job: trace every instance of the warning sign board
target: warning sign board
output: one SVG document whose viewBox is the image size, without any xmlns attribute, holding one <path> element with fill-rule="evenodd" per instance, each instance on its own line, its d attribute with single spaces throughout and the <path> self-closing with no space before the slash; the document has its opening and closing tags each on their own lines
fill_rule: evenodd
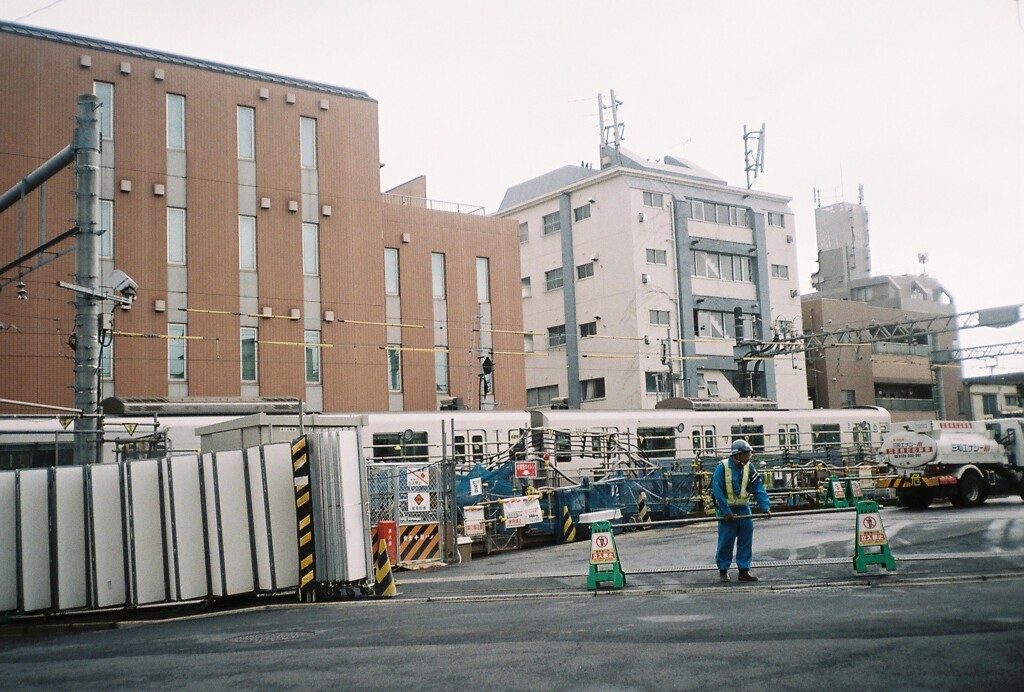
<svg viewBox="0 0 1024 692">
<path fill-rule="evenodd" d="M 841 500 L 846 498 L 845 488 L 843 482 L 839 481 L 832 481 L 833 493 L 835 500 Z"/>
<path fill-rule="evenodd" d="M 477 496 L 482 494 L 482 478 L 470 478 L 470 496 Z"/>
<path fill-rule="evenodd" d="M 858 529 L 857 544 L 860 546 L 880 546 L 887 545 L 887 539 L 878 512 L 858 514 Z"/>
<path fill-rule="evenodd" d="M 591 537 L 591 555 L 590 562 L 593 564 L 612 563 L 616 562 L 616 552 L 611 532 L 594 532 Z"/>
<path fill-rule="evenodd" d="M 516 461 L 514 465 L 515 478 L 533 478 L 537 477 L 537 462 L 532 460 L 528 461 Z"/>
<path fill-rule="evenodd" d="M 510 499 L 503 502 L 502 505 L 506 528 L 515 528 L 544 521 L 538 497 L 524 497 Z"/>
<path fill-rule="evenodd" d="M 410 492 L 408 495 L 408 512 L 423 512 L 430 511 L 431 505 L 430 494 L 426 492 Z"/>
<path fill-rule="evenodd" d="M 481 506 L 468 506 L 464 508 L 464 532 L 466 536 L 485 535 L 485 529 L 484 508 Z"/>
<path fill-rule="evenodd" d="M 430 474 L 429 467 L 425 466 L 423 467 L 411 467 L 407 469 L 407 485 L 409 488 L 429 486 Z"/>
</svg>

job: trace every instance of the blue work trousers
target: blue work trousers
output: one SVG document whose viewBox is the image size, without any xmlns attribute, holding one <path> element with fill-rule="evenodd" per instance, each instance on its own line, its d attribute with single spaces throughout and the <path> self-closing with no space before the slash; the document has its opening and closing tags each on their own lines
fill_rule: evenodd
<svg viewBox="0 0 1024 692">
<path fill-rule="evenodd" d="M 747 517 L 751 516 L 752 512 L 748 509 L 734 509 L 735 517 L 733 521 L 729 522 L 722 520 L 718 521 L 718 546 L 716 556 L 716 562 L 719 569 L 724 570 L 728 569 L 733 561 L 734 547 L 737 567 L 742 570 L 749 569 L 752 558 L 753 520 Z"/>
</svg>

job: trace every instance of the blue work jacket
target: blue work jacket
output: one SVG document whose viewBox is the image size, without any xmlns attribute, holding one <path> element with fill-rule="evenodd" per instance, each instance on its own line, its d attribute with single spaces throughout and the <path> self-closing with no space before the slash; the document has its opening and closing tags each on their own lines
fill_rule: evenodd
<svg viewBox="0 0 1024 692">
<path fill-rule="evenodd" d="M 732 483 L 734 492 L 738 493 L 742 482 L 743 470 L 730 456 L 724 464 L 720 463 L 716 465 L 712 478 L 712 492 L 719 513 L 722 517 L 732 512 L 747 513 L 745 508 L 728 507 L 724 471 L 727 467 L 732 475 Z M 748 497 L 753 498 L 761 511 L 766 512 L 770 510 L 770 501 L 762 481 L 761 474 L 751 466 L 747 483 L 747 491 Z"/>
</svg>

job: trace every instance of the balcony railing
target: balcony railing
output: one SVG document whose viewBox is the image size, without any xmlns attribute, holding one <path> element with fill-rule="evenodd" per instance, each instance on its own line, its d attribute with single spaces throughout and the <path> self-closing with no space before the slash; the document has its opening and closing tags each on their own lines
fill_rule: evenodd
<svg viewBox="0 0 1024 692">
<path fill-rule="evenodd" d="M 485 215 L 485 208 L 481 206 L 465 204 L 456 202 L 449 202 L 389 193 L 382 193 L 383 200 L 387 203 L 405 206 L 429 209 L 435 211 L 439 211 L 463 214 Z"/>
<path fill-rule="evenodd" d="M 880 397 L 876 397 L 876 405 L 888 410 L 901 411 L 935 411 L 935 402 L 931 399 L 911 399 Z"/>
</svg>

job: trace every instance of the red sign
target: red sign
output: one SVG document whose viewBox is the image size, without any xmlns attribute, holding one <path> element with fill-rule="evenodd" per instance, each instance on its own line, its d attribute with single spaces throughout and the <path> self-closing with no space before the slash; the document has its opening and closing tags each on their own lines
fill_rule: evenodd
<svg viewBox="0 0 1024 692">
<path fill-rule="evenodd" d="M 372 533 L 376 534 L 375 538 L 384 538 L 386 542 L 389 559 L 392 565 L 397 564 L 398 552 L 397 527 L 397 523 L 392 521 L 379 521 Z M 373 552 L 376 555 L 377 545 L 374 539 Z"/>
<path fill-rule="evenodd" d="M 515 461 L 515 478 L 533 478 L 537 476 L 537 461 Z"/>
</svg>

